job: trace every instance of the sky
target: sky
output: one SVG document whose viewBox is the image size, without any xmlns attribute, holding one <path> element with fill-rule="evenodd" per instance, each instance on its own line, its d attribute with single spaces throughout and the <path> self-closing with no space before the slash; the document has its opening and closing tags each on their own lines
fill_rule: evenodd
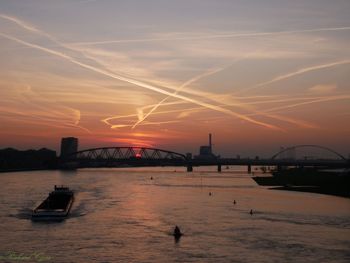
<svg viewBox="0 0 350 263">
<path fill-rule="evenodd" d="M 80 149 L 107 146 L 145 146 L 196 154 L 200 145 L 207 144 L 208 133 L 213 133 L 214 152 L 223 156 L 271 156 L 283 146 L 314 144 L 329 147 L 348 157 L 350 150 L 350 0 L 297 0 L 293 1 L 281 0 L 132 0 L 128 1 L 110 0 L 0 0 L 0 148 L 11 147 L 22 149 L 47 147 L 59 151 L 61 137 L 75 136 L 80 139 Z"/>
</svg>

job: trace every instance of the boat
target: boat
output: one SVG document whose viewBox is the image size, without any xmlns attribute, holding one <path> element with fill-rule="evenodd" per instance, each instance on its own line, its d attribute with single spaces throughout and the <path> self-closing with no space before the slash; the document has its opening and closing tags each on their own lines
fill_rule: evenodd
<svg viewBox="0 0 350 263">
<path fill-rule="evenodd" d="M 74 192 L 67 187 L 63 186 L 57 186 L 55 185 L 54 189 L 44 201 L 37 207 L 32 211 L 32 217 L 31 217 L 33 221 L 60 221 L 65 219 L 68 215 L 72 206 L 74 199 Z"/>
</svg>

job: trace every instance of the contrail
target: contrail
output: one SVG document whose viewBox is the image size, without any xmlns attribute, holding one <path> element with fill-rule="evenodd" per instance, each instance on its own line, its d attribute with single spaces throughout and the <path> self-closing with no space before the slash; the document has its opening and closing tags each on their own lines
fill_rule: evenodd
<svg viewBox="0 0 350 263">
<path fill-rule="evenodd" d="M 133 39 L 115 40 L 97 41 L 87 42 L 83 42 L 69 43 L 75 45 L 100 45 L 118 43 L 126 43 L 149 42 L 167 41 L 182 40 L 198 40 L 209 39 L 228 38 L 251 37 L 278 35 L 290 34 L 301 33 L 314 32 L 339 31 L 350 30 L 350 27 L 346 26 L 346 27 L 321 28 L 316 29 L 296 30 L 287 31 L 265 32 L 241 33 L 209 35 L 188 37 L 153 38 Z"/>
<path fill-rule="evenodd" d="M 0 35 L 6 38 L 26 46 L 43 51 L 50 54 L 60 57 L 69 61 L 74 64 L 78 65 L 84 68 L 109 77 L 115 79 L 123 81 L 137 86 L 173 97 L 187 101 L 207 108 L 233 116 L 257 125 L 276 130 L 281 130 L 276 126 L 265 123 L 235 112 L 229 110 L 224 108 L 207 103 L 203 102 L 178 94 L 174 94 L 170 92 L 143 82 L 133 79 L 114 74 L 105 70 L 101 69 L 95 67 L 81 62 L 66 54 L 25 41 L 3 33 L 0 33 Z"/>
<path fill-rule="evenodd" d="M 270 112 L 278 111 L 279 110 L 292 108 L 305 105 L 317 103 L 330 101 L 337 100 L 345 100 L 350 99 L 350 95 L 339 95 L 337 96 L 328 97 L 324 98 L 321 98 L 309 101 L 292 104 L 278 107 L 271 108 L 265 111 L 265 113 Z"/>
<path fill-rule="evenodd" d="M 304 98 L 294 98 L 269 100 L 265 101 L 261 101 L 245 102 L 244 104 L 252 105 L 259 104 L 274 102 L 284 102 L 292 100 L 298 100 L 303 99 L 301 100 L 308 99 L 303 97 Z M 235 98 L 239 100 L 254 99 L 271 98 L 275 97 L 273 98 L 284 97 L 281 95 L 277 95 L 279 96 L 273 95 L 264 95 L 262 96 L 249 96 L 241 97 L 237 97 Z M 163 103 L 161 104 L 164 106 L 168 106 L 184 104 L 188 103 L 187 101 L 179 100 L 175 101 Z M 142 111 L 155 107 L 158 104 L 150 104 L 152 105 L 147 105 L 140 108 L 138 108 Z M 227 104 L 222 104 L 219 106 L 239 106 L 239 104 L 237 103 L 231 103 Z M 137 116 L 134 114 L 132 115 L 124 115 L 127 116 L 132 117 Z"/>
<path fill-rule="evenodd" d="M 302 127 L 309 128 L 318 128 L 314 124 L 301 120 L 269 113 L 275 110 L 273 109 L 265 111 L 260 112 L 256 111 L 248 116 L 260 116 L 260 115 L 275 119 L 297 125 Z M 294 98 L 275 100 L 270 100 L 265 102 L 268 103 L 276 103 L 293 101 L 298 100 L 310 100 L 305 103 L 305 102 L 294 104 L 292 105 L 295 107 L 299 105 L 308 104 L 317 102 L 325 100 L 329 100 L 329 98 L 319 97 L 311 97 L 307 98 Z M 199 112 L 207 109 L 203 107 L 193 107 L 191 108 L 156 112 L 152 114 L 162 115 L 160 114 L 179 113 L 185 113 L 189 114 L 195 112 Z M 125 115 L 109 117 L 101 120 L 101 121 L 110 126 L 114 126 L 109 122 L 116 119 L 133 118 L 139 116 L 136 114 L 131 114 L 129 115 Z M 246 103 L 248 104 L 255 104 L 266 103 L 263 101 L 255 101 L 251 102 Z M 143 108 L 149 108 L 155 106 L 156 105 L 148 105 Z M 281 107 L 275 108 L 276 110 L 285 108 L 289 105 Z M 171 105 L 177 102 L 183 102 L 181 101 L 176 101 L 176 102 L 165 103 Z M 129 127 L 132 125 L 121 125 L 124 127 Z M 235 104 L 230 104 L 228 106 L 238 106 Z M 338 97 L 335 99 L 340 99 L 344 97 Z M 227 106 L 226 104 L 222 104 L 221 106 Z"/>
<path fill-rule="evenodd" d="M 229 66 L 220 68 L 208 71 L 192 78 L 184 83 L 177 89 L 175 91 L 173 94 L 178 94 L 182 89 L 191 84 L 201 79 L 202 78 L 209 76 L 224 70 L 229 67 L 232 65 Z M 132 127 L 133 130 L 137 125 L 138 125 L 141 123 L 148 117 L 159 107 L 166 101 L 170 98 L 171 98 L 171 96 L 167 96 L 157 104 L 144 116 L 137 121 Z"/>
<path fill-rule="evenodd" d="M 157 122 L 144 122 L 138 125 L 144 126 L 147 125 L 160 125 L 162 124 L 177 123 L 181 121 L 175 120 L 171 121 L 167 121 Z M 127 124 L 119 124 L 115 125 L 111 125 L 111 129 L 114 129 L 126 127 L 131 127 L 134 125 L 130 124 L 131 125 Z"/>
<path fill-rule="evenodd" d="M 255 116 L 258 115 L 266 116 L 271 118 L 289 123 L 294 124 L 301 127 L 307 128 L 311 128 L 314 129 L 319 127 L 314 124 L 310 123 L 309 122 L 298 119 L 296 119 L 284 116 L 277 114 L 273 114 L 263 111 L 259 112 L 254 113 L 256 114 L 251 114 Z"/>
<path fill-rule="evenodd" d="M 328 68 L 340 65 L 350 64 L 350 59 L 345 59 L 347 60 L 343 60 L 330 63 L 313 66 L 304 68 L 297 70 L 296 71 L 281 75 L 270 80 L 265 82 L 260 83 L 250 88 L 243 90 L 241 90 L 241 92 L 245 92 L 262 87 L 277 82 L 299 75 L 312 71 L 320 70 L 321 69 Z"/>
<path fill-rule="evenodd" d="M 288 117 L 271 114 L 270 113 L 270 112 L 281 111 L 279 110 L 294 108 L 300 106 L 317 103 L 330 101 L 339 100 L 343 100 L 350 99 L 350 95 L 338 95 L 340 96 L 336 96 L 324 98 L 319 98 L 315 99 L 311 98 L 313 100 L 309 101 L 303 102 L 277 107 L 271 108 L 264 111 L 251 114 L 248 115 L 251 116 L 255 116 L 260 115 L 267 116 L 271 115 L 272 118 L 281 119 L 279 120 L 284 121 L 296 124 L 302 127 L 309 128 L 319 128 L 319 127 L 311 123 L 306 122 L 301 120 L 296 120 Z"/>
<path fill-rule="evenodd" d="M 133 78 L 133 76 L 131 76 L 127 73 L 125 71 L 120 73 L 115 71 L 116 70 L 111 69 L 107 66 L 106 65 L 103 60 L 99 59 L 92 55 L 88 54 L 89 50 L 84 49 L 71 46 L 72 45 L 60 44 L 64 47 L 71 50 L 79 52 L 85 57 L 93 61 L 97 64 L 111 72 L 115 73 L 116 74 L 122 74 L 127 77 Z M 182 91 L 184 93 L 197 96 L 211 100 L 215 102 L 219 102 L 213 98 L 211 93 L 203 92 L 203 91 L 188 89 Z M 177 90 L 179 86 L 169 85 L 168 83 L 154 84 L 154 80 L 152 80 L 153 85 L 157 85 L 168 89 Z M 221 103 L 222 101 L 223 100 L 219 101 Z"/>
</svg>

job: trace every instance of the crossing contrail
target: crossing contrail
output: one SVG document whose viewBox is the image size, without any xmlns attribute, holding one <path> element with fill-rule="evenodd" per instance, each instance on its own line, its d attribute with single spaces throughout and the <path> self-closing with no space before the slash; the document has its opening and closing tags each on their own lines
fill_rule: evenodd
<svg viewBox="0 0 350 263">
<path fill-rule="evenodd" d="M 263 111 L 256 111 L 253 113 L 249 114 L 249 116 L 265 116 L 274 119 L 289 123 L 294 124 L 301 127 L 308 128 L 318 128 L 315 124 L 309 122 L 280 115 L 271 113 L 278 110 L 300 106 L 302 105 L 326 101 L 343 99 L 350 98 L 350 96 L 335 96 L 330 98 L 328 97 L 311 97 L 278 99 L 266 101 L 256 101 L 246 103 L 252 105 L 264 103 L 282 103 L 301 100 L 304 102 L 300 102 L 270 109 Z M 185 114 L 198 113 L 207 109 L 203 107 L 194 107 L 190 108 L 162 111 L 152 113 L 158 115 L 176 113 Z M 110 126 L 114 125 L 110 122 L 113 120 L 129 118 L 134 118 L 138 116 L 137 114 L 132 114 L 128 115 L 113 116 L 100 120 Z M 145 106 L 144 108 L 150 108 L 155 106 L 157 104 Z M 183 102 L 181 101 L 174 101 L 176 102 L 165 103 L 171 105 L 178 102 Z M 237 106 L 234 104 L 230 104 L 228 106 Z M 226 104 L 222 104 L 221 106 L 227 106 Z M 127 125 L 123 127 L 128 127 L 131 125 Z"/>
<path fill-rule="evenodd" d="M 24 21 L 21 20 L 16 17 L 0 14 L 0 17 L 16 24 L 24 29 L 28 30 L 32 32 L 46 37 L 58 45 L 70 50 L 76 51 L 80 52 L 83 56 L 93 61 L 97 64 L 114 73 L 116 73 L 108 67 L 106 67 L 104 63 L 100 60 L 93 56 L 86 54 L 86 50 L 79 48 L 73 46 L 68 44 L 63 43 L 58 40 L 53 36 Z M 212 98 L 211 94 L 199 91 L 195 91 L 187 89 L 183 92 L 185 92 L 189 94 L 201 97 L 205 97 L 207 99 L 217 102 L 222 103 L 222 100 L 219 101 Z M 178 89 L 177 87 L 173 87 L 168 85 L 166 86 L 163 85 L 163 87 L 176 90 Z M 139 119 L 142 119 L 144 117 L 143 112 L 139 111 Z M 180 88 L 183 90 L 188 84 L 184 85 L 186 86 Z M 234 61 L 238 61 L 243 59 L 237 59 Z"/>
<path fill-rule="evenodd" d="M 40 50 L 53 55 L 67 60 L 74 64 L 81 66 L 81 67 L 100 74 L 108 77 L 129 83 L 150 90 L 169 96 L 184 100 L 193 103 L 228 115 L 233 116 L 251 123 L 264 127 L 276 130 L 282 130 L 278 127 L 267 123 L 262 122 L 246 116 L 242 114 L 234 112 L 225 108 L 204 102 L 181 95 L 172 93 L 152 85 L 140 81 L 115 74 L 102 69 L 97 68 L 88 64 L 81 62 L 72 57 L 68 55 L 45 47 L 25 41 L 15 37 L 2 33 L 0 33 L 1 36 L 5 38 L 16 42 L 29 47 Z"/>
<path fill-rule="evenodd" d="M 71 50 L 82 52 L 82 50 L 77 49 L 66 44 L 60 42 L 54 37 L 47 33 L 40 30 L 32 25 L 21 20 L 15 17 L 6 15 L 0 14 L 0 17 L 8 20 L 15 23 L 21 27 L 32 32 L 42 35 L 48 38 L 57 44 Z M 213 70 L 199 75 L 193 78 L 186 82 L 178 88 L 171 94 L 177 95 L 182 89 L 201 78 L 205 77 L 209 75 L 214 74 L 225 69 L 226 68 L 218 68 L 220 69 Z M 167 100 L 171 97 L 174 97 L 171 95 L 167 95 L 169 96 L 165 98 L 157 104 L 153 106 L 153 108 L 145 115 L 143 114 L 143 110 L 138 110 L 138 121 L 131 127 L 134 128 L 148 117 L 160 106 Z M 81 66 L 83 66 L 81 62 L 77 61 L 74 62 L 70 59 L 71 57 L 59 52 L 53 51 L 57 53 L 54 54 L 58 55 L 58 53 L 65 55 L 64 59 L 65 58 L 70 60 L 74 63 L 77 62 Z M 87 56 L 84 52 L 83 54 L 97 63 L 101 65 L 101 63 L 93 57 Z M 345 28 L 328 28 L 327 30 L 339 30 Z M 235 105 L 241 107 L 246 108 L 248 107 L 239 103 Z M 234 113 L 236 117 L 243 116 L 247 116 L 238 113 Z M 232 111 L 228 111 L 227 109 L 219 107 L 225 112 L 229 112 L 233 113 Z M 262 35 L 270 34 L 269 32 L 265 33 L 259 33 L 259 35 L 264 34 Z M 234 62 L 230 64 L 232 64 L 243 59 L 238 59 Z M 42 47 L 48 51 L 49 49 Z M 319 30 L 324 30 L 326 29 L 316 29 Z M 217 108 L 218 106 L 212 105 Z M 109 71 L 104 73 L 110 73 Z M 271 117 L 271 113 L 270 115 L 267 117 Z M 222 106 L 227 106 L 226 104 Z M 291 31 L 288 31 L 289 34 Z M 209 108 L 203 105 L 202 106 Z M 277 32 L 273 32 L 274 34 Z M 97 69 L 96 67 L 93 68 Z"/>
<path fill-rule="evenodd" d="M 195 82 L 203 78 L 214 74 L 224 70 L 230 66 L 226 66 L 228 67 L 224 67 L 212 70 L 209 71 L 196 76 L 192 78 L 184 83 L 177 89 L 175 91 L 173 94 L 178 94 L 182 89 Z M 152 109 L 145 115 L 136 122 L 132 127 L 132 129 L 133 129 L 147 118 L 159 107 L 170 98 L 171 98 L 171 96 L 167 96 L 158 103 L 159 104 L 154 105 Z"/>
</svg>

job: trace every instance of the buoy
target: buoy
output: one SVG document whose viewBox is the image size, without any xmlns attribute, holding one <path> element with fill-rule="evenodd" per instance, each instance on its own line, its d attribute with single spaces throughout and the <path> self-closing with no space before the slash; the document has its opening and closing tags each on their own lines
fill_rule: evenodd
<svg viewBox="0 0 350 263">
<path fill-rule="evenodd" d="M 149 178 L 152 180 L 153 180 L 153 177 Z"/>
</svg>

